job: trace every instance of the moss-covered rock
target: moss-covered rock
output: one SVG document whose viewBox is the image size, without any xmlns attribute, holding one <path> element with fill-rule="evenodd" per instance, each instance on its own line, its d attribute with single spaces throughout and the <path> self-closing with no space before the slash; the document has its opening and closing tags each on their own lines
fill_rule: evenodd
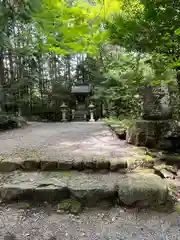
<svg viewBox="0 0 180 240">
<path fill-rule="evenodd" d="M 118 194 L 120 201 L 127 205 L 131 205 L 136 204 L 139 206 L 144 206 L 159 205 L 164 204 L 167 200 L 168 192 L 168 188 L 166 182 L 158 176 L 154 174 L 129 174 L 126 178 L 122 179 L 119 185 L 118 186 Z"/>
<path fill-rule="evenodd" d="M 82 204 L 78 201 L 74 199 L 64 199 L 66 200 L 62 200 L 58 205 L 58 212 L 64 212 L 62 211 L 74 214 L 77 214 L 81 212 L 82 210 Z"/>
</svg>

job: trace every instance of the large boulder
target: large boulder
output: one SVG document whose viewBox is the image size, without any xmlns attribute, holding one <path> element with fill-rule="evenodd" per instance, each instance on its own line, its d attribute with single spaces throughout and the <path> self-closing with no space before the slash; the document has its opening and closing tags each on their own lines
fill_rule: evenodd
<svg viewBox="0 0 180 240">
<path fill-rule="evenodd" d="M 118 186 L 118 194 L 120 202 L 124 203 L 126 205 L 132 205 L 134 204 L 139 206 L 143 206 L 160 205 L 166 202 L 167 201 L 168 193 L 168 188 L 165 181 L 158 176 L 154 174 L 130 174 L 122 180 Z"/>
</svg>

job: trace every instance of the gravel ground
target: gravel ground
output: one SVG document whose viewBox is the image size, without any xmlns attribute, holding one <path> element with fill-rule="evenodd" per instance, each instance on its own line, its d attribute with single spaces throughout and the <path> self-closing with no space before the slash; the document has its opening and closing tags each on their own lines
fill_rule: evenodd
<svg viewBox="0 0 180 240">
<path fill-rule="evenodd" d="M 79 123 L 75 122 L 73 123 L 32 123 L 24 129 L 18 129 L 10 131 L 2 132 L 0 134 L 0 154 L 2 155 L 21 154 L 21 156 L 24 154 L 29 157 L 34 156 L 45 159 L 45 158 L 52 159 L 56 159 L 56 157 L 62 161 L 67 161 L 73 159 L 79 158 L 106 157 L 126 156 L 128 152 L 128 154 L 133 155 L 131 154 L 133 147 L 125 144 L 125 141 L 120 141 L 110 130 L 107 126 L 101 123 L 91 123 L 85 122 Z"/>
<path fill-rule="evenodd" d="M 7 205 L 0 208 L 0 239 L 10 240 L 4 237 L 8 235 L 8 232 L 14 234 L 18 240 L 67 240 L 73 239 L 82 240 L 104 240 L 115 240 L 119 239 L 124 240 L 173 240 L 180 239 L 180 216 L 176 213 L 161 213 L 151 212 L 144 210 L 138 213 L 135 208 L 127 210 L 122 208 L 115 208 L 108 210 L 86 210 L 81 215 L 77 216 L 69 214 L 64 214 L 64 215 L 56 213 L 55 209 L 46 207 L 46 209 L 40 208 L 32 208 L 28 210 L 17 209 L 16 205 Z"/>
</svg>

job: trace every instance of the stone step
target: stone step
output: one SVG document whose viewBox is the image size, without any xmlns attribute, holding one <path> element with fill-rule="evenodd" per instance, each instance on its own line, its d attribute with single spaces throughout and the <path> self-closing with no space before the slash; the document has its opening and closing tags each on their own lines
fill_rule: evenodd
<svg viewBox="0 0 180 240">
<path fill-rule="evenodd" d="M 165 204 L 170 198 L 170 193 L 166 181 L 162 179 L 158 176 L 153 174 L 127 174 L 109 173 L 105 174 L 89 173 L 81 173 L 74 171 L 52 172 L 17 172 L 0 174 L 0 200 L 5 203 L 10 202 L 25 201 L 34 202 L 59 202 L 68 199 L 73 199 L 80 202 L 83 206 L 96 206 L 101 203 L 106 201 L 112 204 L 124 204 L 129 206 L 133 206 L 135 205 L 144 207 L 144 206 Z"/>
<path fill-rule="evenodd" d="M 72 170 L 76 170 L 80 171 L 87 170 L 98 171 L 102 170 L 111 171 L 118 171 L 122 169 L 126 169 L 128 166 L 128 161 L 127 157 L 105 157 L 101 156 L 97 157 L 79 157 L 72 159 L 68 159 L 67 155 L 61 159 L 58 157 L 54 156 L 50 158 L 50 157 L 46 159 L 44 156 L 45 155 L 41 155 L 37 157 L 24 158 L 22 157 L 8 157 L 8 156 L 0 158 L 0 172 L 9 172 L 17 170 L 30 171 L 34 171 L 38 170 L 43 171 L 49 171 Z"/>
<path fill-rule="evenodd" d="M 83 121 L 81 120 L 85 121 L 85 120 L 84 116 L 77 116 L 79 117 L 75 116 L 73 120 L 80 121 L 78 120 Z"/>
<path fill-rule="evenodd" d="M 77 119 L 84 119 L 84 114 L 75 114 L 74 118 Z"/>
<path fill-rule="evenodd" d="M 75 115 L 74 118 L 74 120 L 86 120 L 84 118 L 84 114 L 78 114 L 80 115 Z"/>
</svg>

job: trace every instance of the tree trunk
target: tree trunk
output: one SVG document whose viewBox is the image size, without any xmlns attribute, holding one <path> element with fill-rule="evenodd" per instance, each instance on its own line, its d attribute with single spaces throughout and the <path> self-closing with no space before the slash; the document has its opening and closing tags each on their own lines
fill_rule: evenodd
<svg viewBox="0 0 180 240">
<path fill-rule="evenodd" d="M 0 52 L 0 85 L 3 86 L 4 86 L 5 82 L 5 78 L 4 67 L 4 59 L 3 52 Z"/>
</svg>

